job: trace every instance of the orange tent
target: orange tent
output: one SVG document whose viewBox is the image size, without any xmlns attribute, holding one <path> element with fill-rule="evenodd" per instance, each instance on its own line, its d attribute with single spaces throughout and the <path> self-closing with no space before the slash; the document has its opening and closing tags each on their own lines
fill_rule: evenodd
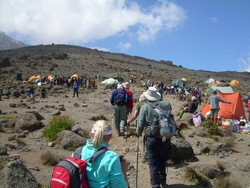
<svg viewBox="0 0 250 188">
<path fill-rule="evenodd" d="M 241 97 L 239 92 L 234 92 L 236 93 L 221 93 L 217 94 L 219 97 L 223 99 L 231 102 L 231 104 L 223 103 L 221 102 L 219 103 L 220 109 L 218 116 L 222 118 L 229 119 L 240 119 L 240 116 L 242 116 L 246 119 L 245 112 Z M 207 102 L 201 110 L 201 113 L 205 116 L 207 112 L 211 111 L 210 110 L 210 106 Z"/>
<path fill-rule="evenodd" d="M 230 86 L 236 86 L 240 85 L 240 82 L 237 80 L 233 80 L 230 82 Z"/>
</svg>

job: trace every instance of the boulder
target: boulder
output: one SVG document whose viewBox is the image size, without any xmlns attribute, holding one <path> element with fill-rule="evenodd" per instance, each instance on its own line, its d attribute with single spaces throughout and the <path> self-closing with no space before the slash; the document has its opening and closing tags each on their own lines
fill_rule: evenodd
<svg viewBox="0 0 250 188">
<path fill-rule="evenodd" d="M 194 158 L 195 157 L 193 149 L 190 143 L 183 139 L 178 139 L 174 137 L 172 138 L 171 139 L 171 149 L 168 154 L 168 159 L 169 159 L 174 163 L 182 163 L 188 161 L 192 161 Z"/>
<path fill-rule="evenodd" d="M 45 126 L 41 121 L 37 120 L 36 116 L 32 113 L 26 113 L 22 115 L 17 121 L 14 128 L 14 131 L 17 132 L 21 130 L 27 130 L 32 131 L 37 130 Z"/>
<path fill-rule="evenodd" d="M 13 187 L 19 188 L 17 187 L 36 188 L 40 188 L 41 186 L 37 181 L 35 177 L 32 174 L 26 167 L 25 164 L 23 164 L 21 160 L 14 160 L 16 161 L 9 162 L 0 172 L 1 179 L 0 183 L 0 187 L 2 188 Z"/>
<path fill-rule="evenodd" d="M 65 131 L 62 131 L 56 134 L 56 138 L 57 138 L 55 142 L 59 142 L 60 149 L 61 148 L 68 150 L 66 149 L 70 148 L 76 148 L 86 144 L 86 142 L 87 138 L 81 136 L 73 132 L 68 130 L 63 130 Z"/>
</svg>

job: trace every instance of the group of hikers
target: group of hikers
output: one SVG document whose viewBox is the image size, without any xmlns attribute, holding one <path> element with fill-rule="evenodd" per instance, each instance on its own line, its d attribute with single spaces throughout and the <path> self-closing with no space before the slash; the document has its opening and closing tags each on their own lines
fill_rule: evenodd
<svg viewBox="0 0 250 188">
<path fill-rule="evenodd" d="M 110 104 L 112 105 L 114 117 L 115 130 L 112 130 L 112 126 L 109 121 L 101 120 L 96 121 L 93 125 L 90 132 L 90 138 L 86 143 L 81 152 L 81 159 L 88 159 L 95 153 L 104 147 L 108 148 L 110 139 L 111 139 L 115 131 L 119 137 L 127 135 L 126 127 L 137 119 L 136 128 L 136 135 L 139 139 L 144 133 L 145 151 L 149 167 L 150 177 L 150 183 L 152 188 L 167 188 L 166 159 L 171 147 L 171 139 L 164 139 L 156 137 L 152 133 L 153 127 L 155 123 L 154 120 L 156 113 L 154 109 L 157 106 L 161 105 L 162 108 L 167 108 L 171 110 L 172 108 L 170 103 L 163 103 L 163 98 L 161 90 L 161 83 L 154 86 L 152 85 L 148 86 L 146 91 L 142 92 L 137 103 L 134 104 L 133 92 L 130 90 L 131 83 L 126 82 L 117 84 L 117 88 L 112 91 L 110 98 Z M 89 187 L 97 188 L 102 187 L 115 187 L 124 188 L 129 187 L 127 172 L 128 168 L 128 163 L 124 157 L 111 150 L 107 150 L 105 153 L 98 156 L 93 163 L 88 163 L 86 170 L 88 179 Z M 218 113 L 220 108 L 219 103 L 221 102 L 230 104 L 231 102 L 220 98 L 215 90 L 208 99 L 211 111 L 209 120 L 217 124 Z M 193 87 L 189 91 L 191 94 L 191 101 L 184 105 L 186 112 L 192 114 L 196 112 L 200 101 L 201 94 L 198 88 Z M 78 96 L 79 79 L 75 78 L 72 78 L 73 97 Z M 250 121 L 250 96 L 248 96 L 248 108 L 249 112 L 248 121 Z M 32 86 L 29 91 L 29 96 L 35 93 Z M 183 88 L 182 91 L 187 91 L 187 88 Z M 92 88 L 97 83 L 93 83 Z M 0 100 L 1 96 L 2 92 L 0 92 Z M 129 114 L 133 115 L 129 118 Z"/>
<path fill-rule="evenodd" d="M 130 83 L 128 82 L 117 84 L 117 88 L 112 91 L 110 98 L 110 102 L 113 108 L 114 120 L 116 132 L 118 136 L 122 136 L 126 135 L 126 127 L 132 122 L 137 119 L 136 128 L 136 136 L 139 138 L 144 132 L 145 136 L 145 149 L 149 166 L 151 188 L 163 188 L 167 187 L 166 160 L 171 144 L 171 139 L 164 140 L 153 136 L 147 133 L 152 129 L 155 112 L 153 106 L 159 105 L 162 100 L 162 95 L 159 91 L 159 88 L 152 86 L 147 87 L 147 90 L 140 95 L 139 100 L 134 106 L 133 101 L 133 93 L 130 89 Z M 129 185 L 126 172 L 128 168 L 127 162 L 123 157 L 121 162 L 117 153 L 109 150 L 110 154 L 99 158 L 100 164 L 102 166 L 97 169 L 93 169 L 90 164 L 87 170 L 87 175 L 91 177 L 90 182 L 91 187 L 103 187 L 107 186 L 116 187 L 128 187 Z M 113 134 L 110 123 L 106 121 L 100 120 L 94 124 L 91 133 L 91 139 L 87 144 L 84 151 L 88 153 L 84 158 L 88 158 L 104 144 L 108 147 L 109 141 Z M 217 120 L 219 109 L 219 103 L 221 102 L 230 104 L 231 102 L 220 98 L 215 91 L 208 97 L 208 102 L 210 105 L 211 111 L 209 120 L 217 124 Z M 200 94 L 197 88 L 193 88 L 191 100 L 185 105 L 189 113 L 195 113 L 198 107 Z M 106 171 L 101 173 L 102 175 L 100 179 L 93 174 L 98 174 L 98 169 L 106 169 Z M 111 160 L 111 152 L 112 154 L 114 163 L 105 163 L 104 161 Z M 249 107 L 249 115 L 250 113 L 250 95 L 249 97 L 248 105 Z M 128 118 L 129 112 L 133 115 L 129 118 Z M 96 142 L 97 138 L 103 141 Z M 114 173 L 111 169 L 116 169 Z M 120 166 L 116 164 L 121 163 Z M 172 109 L 170 104 L 170 109 Z M 99 126 L 95 125 L 99 124 Z"/>
</svg>

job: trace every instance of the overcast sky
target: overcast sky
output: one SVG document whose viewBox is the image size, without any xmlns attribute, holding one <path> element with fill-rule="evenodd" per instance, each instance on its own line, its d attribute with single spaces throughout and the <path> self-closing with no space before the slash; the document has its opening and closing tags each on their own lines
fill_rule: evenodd
<svg viewBox="0 0 250 188">
<path fill-rule="evenodd" d="M 228 70 L 237 71 L 250 71 L 250 0 L 174 0 L 170 1 L 164 0 L 62 0 L 0 0 L 0 30 L 9 36 L 30 45 L 47 44 L 70 44 L 93 48 L 101 50 L 138 56 L 156 60 L 170 60 L 177 65 L 181 65 L 185 68 L 199 70 L 222 71 Z"/>
</svg>

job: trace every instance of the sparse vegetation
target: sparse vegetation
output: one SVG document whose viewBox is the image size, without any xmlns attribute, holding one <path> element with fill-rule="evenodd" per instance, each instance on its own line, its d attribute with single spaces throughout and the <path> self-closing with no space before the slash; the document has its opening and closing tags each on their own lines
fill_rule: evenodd
<svg viewBox="0 0 250 188">
<path fill-rule="evenodd" d="M 60 156 L 58 156 L 48 151 L 47 152 L 41 155 L 40 158 L 41 159 L 43 164 L 52 166 L 56 166 L 64 157 Z"/>
<path fill-rule="evenodd" d="M 208 120 L 207 121 L 203 121 L 201 125 L 199 126 L 202 126 L 208 129 L 209 136 L 210 135 L 219 135 L 220 131 L 218 127 L 219 126 L 214 123 Z M 205 133 L 204 136 L 206 135 Z"/>
<path fill-rule="evenodd" d="M 238 187 L 236 188 L 241 188 L 241 187 L 237 181 L 229 179 L 230 178 L 226 178 L 222 177 L 224 178 L 217 178 L 215 184 L 216 187 L 223 188 L 234 188 Z"/>
<path fill-rule="evenodd" d="M 226 167 L 226 164 L 222 162 L 217 161 L 215 165 L 214 166 L 222 171 L 225 171 Z"/>
<path fill-rule="evenodd" d="M 67 116 L 53 116 L 50 120 L 48 124 L 48 126 L 43 132 L 43 136 L 47 138 L 51 141 L 54 141 L 56 138 L 56 134 L 61 131 L 66 130 L 71 130 L 72 127 L 75 123 L 73 119 Z"/>
<path fill-rule="evenodd" d="M 185 167 L 184 170 L 184 175 L 183 177 L 184 181 L 187 181 L 192 183 L 199 184 L 205 181 L 207 181 L 205 177 L 203 176 L 205 175 L 203 175 L 193 168 L 191 167 Z"/>
</svg>

